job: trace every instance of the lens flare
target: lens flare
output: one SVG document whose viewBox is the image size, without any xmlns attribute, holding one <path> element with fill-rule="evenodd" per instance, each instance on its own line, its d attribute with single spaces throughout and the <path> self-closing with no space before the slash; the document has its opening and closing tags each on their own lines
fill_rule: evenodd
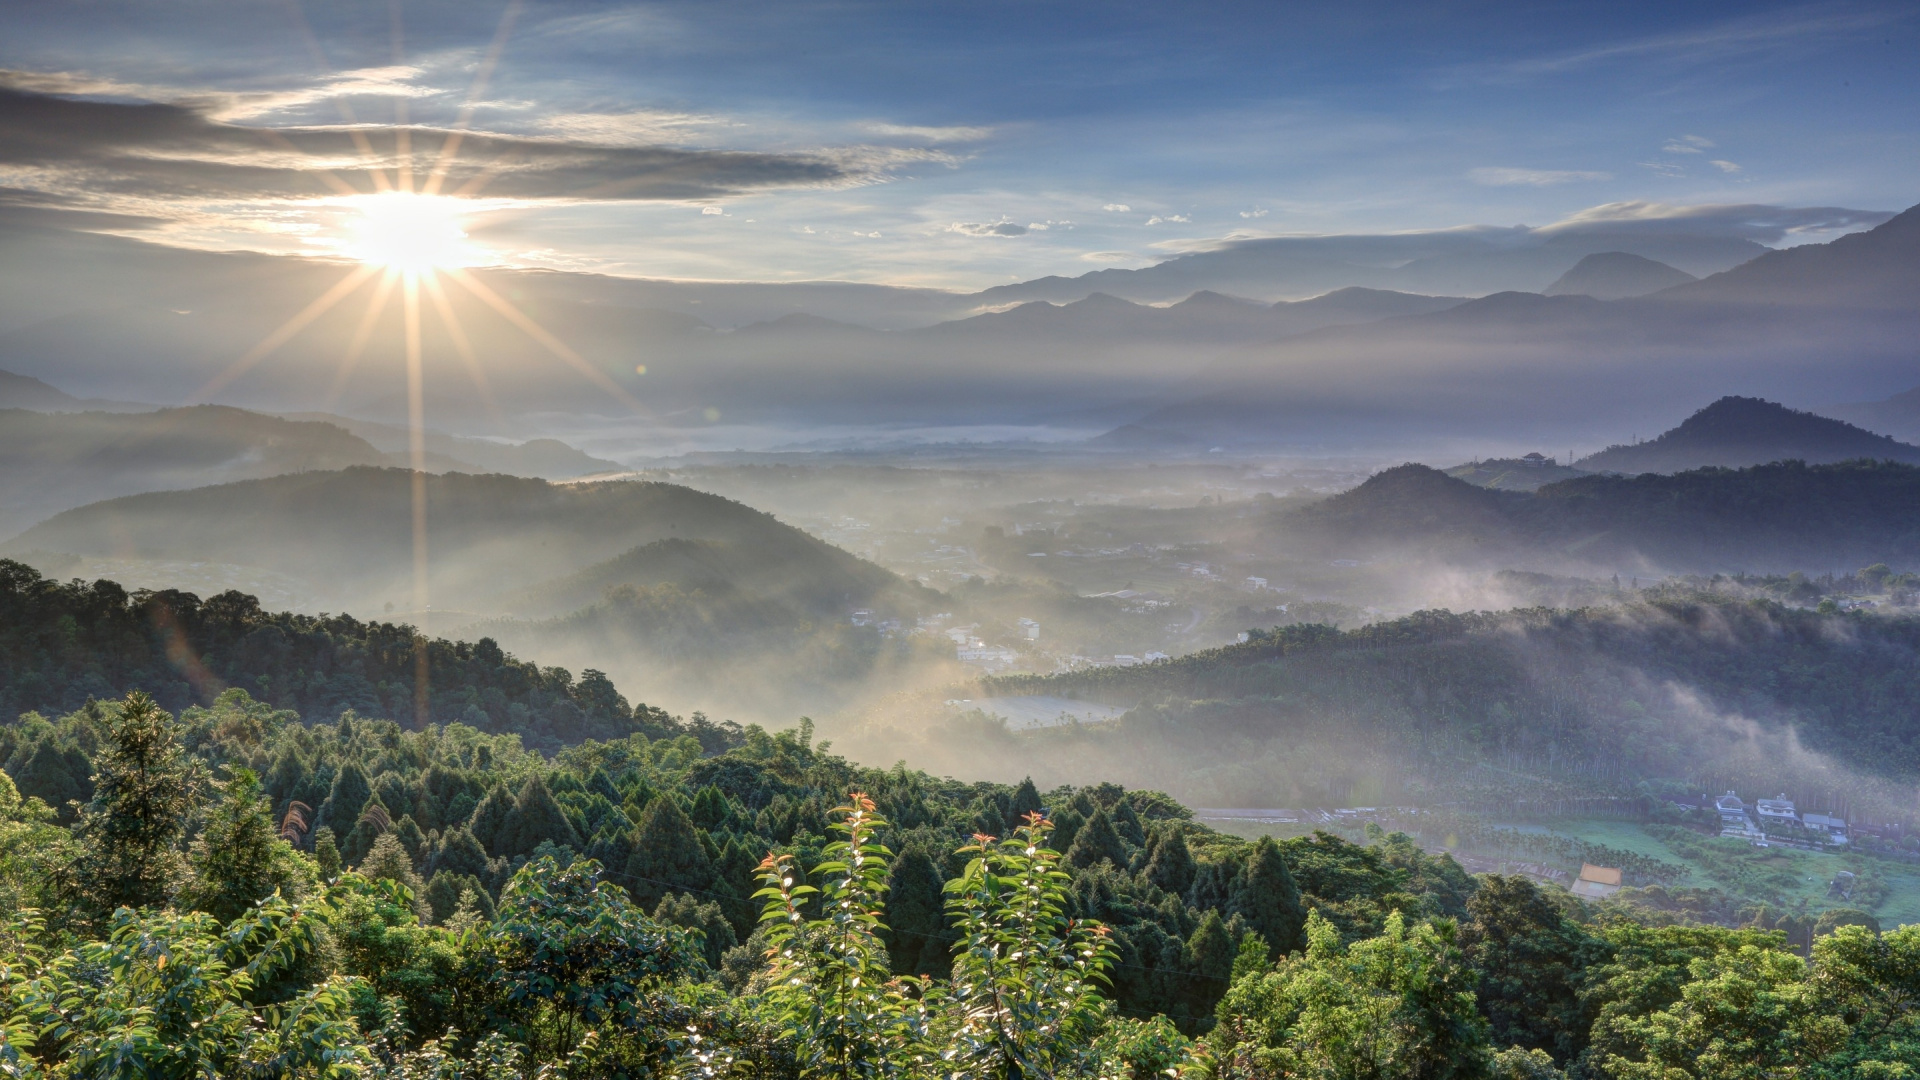
<svg viewBox="0 0 1920 1080">
<path fill-rule="evenodd" d="M 349 199 L 354 215 L 346 224 L 347 235 L 341 246 L 345 253 L 362 262 L 416 274 L 471 265 L 479 260 L 480 253 L 469 241 L 462 224 L 465 216 L 462 200 L 441 196 L 392 192 Z"/>
</svg>

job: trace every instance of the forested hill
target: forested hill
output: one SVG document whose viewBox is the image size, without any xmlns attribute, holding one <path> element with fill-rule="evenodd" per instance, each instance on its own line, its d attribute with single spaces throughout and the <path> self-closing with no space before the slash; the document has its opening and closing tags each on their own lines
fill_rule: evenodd
<svg viewBox="0 0 1920 1080">
<path fill-rule="evenodd" d="M 1445 780 L 1465 767 L 1513 755 L 1633 777 L 1709 775 L 1716 760 L 1726 771 L 1808 783 L 1785 736 L 1864 773 L 1911 781 L 1920 771 L 1920 618 L 1813 611 L 1698 594 L 1601 608 L 1457 614 L 1434 610 L 1345 632 L 1313 624 L 1251 632 L 1249 641 L 1150 665 L 986 680 L 990 694 L 1050 694 L 1172 709 L 1189 720 L 1182 737 L 1199 748 L 1136 744 L 1132 751 L 1196 769 L 1211 739 L 1243 762 L 1265 753 L 1240 743 L 1282 739 L 1304 760 L 1308 744 L 1330 746 L 1350 740 L 1398 751 L 1405 766 Z M 1196 702 L 1246 702 L 1247 708 L 1216 715 L 1209 735 Z M 1751 720 L 1781 741 L 1771 747 L 1729 734 Z M 1142 719 L 1141 739 L 1157 721 Z"/>
<path fill-rule="evenodd" d="M 1854 461 L 1818 465 L 1789 461 L 1738 469 L 1705 468 L 1669 475 L 1585 476 L 1546 485 L 1531 493 L 1486 490 L 1423 465 L 1408 464 L 1383 471 L 1359 486 L 1304 509 L 1276 512 L 1273 529 L 1333 554 L 1426 558 L 1458 563 L 1576 567 L 1639 573 L 1841 571 L 1883 562 L 1904 570 L 1920 568 L 1920 467 L 1892 462 Z"/>
<path fill-rule="evenodd" d="M 586 670 L 577 680 L 567 671 L 515 659 L 484 638 L 473 644 L 421 637 L 411 626 L 263 611 L 254 598 L 234 591 L 204 600 L 178 591 L 131 593 L 111 581 L 61 583 L 47 580 L 24 564 L 0 559 L 0 715 L 11 717 L 31 710 L 54 716 L 143 688 L 171 710 L 210 703 L 226 687 L 240 687 L 267 704 L 328 721 L 351 709 L 362 716 L 390 717 L 408 724 L 460 722 L 487 732 L 518 734 L 529 746 L 551 749 L 588 738 L 618 738 L 636 730 L 657 737 L 691 731 L 658 707 L 630 705 L 603 673 Z M 727 740 L 724 730 L 701 721 L 696 734 L 717 747 Z"/>
<path fill-rule="evenodd" d="M 1574 463 L 1578 468 L 1591 472 L 1673 472 L 1710 466 L 1735 468 L 1786 460 L 1818 464 L 1860 459 L 1897 461 L 1920 465 L 1920 448 L 1840 421 L 1755 398 L 1728 396 L 1694 413 L 1678 426 L 1647 442 L 1614 446 Z"/>
<path fill-rule="evenodd" d="M 817 613 L 873 606 L 883 592 L 904 585 L 897 577 L 740 503 L 675 485 L 647 482 L 555 484 L 536 479 L 455 473 L 424 478 L 433 608 L 515 615 L 508 597 L 535 595 L 546 582 L 570 579 L 555 587 L 571 596 L 619 584 L 696 586 L 707 583 L 700 563 L 650 545 L 669 540 L 693 541 L 731 552 L 721 571 L 758 567 L 752 584 L 766 590 L 779 578 L 782 595 Z M 413 476 L 407 469 L 351 468 L 110 500 L 63 513 L 16 538 L 7 548 L 13 554 L 40 551 L 131 560 L 210 562 L 266 570 L 302 582 L 319 610 L 383 611 L 410 607 L 413 593 Z M 588 571 L 635 549 L 644 549 L 620 563 Z"/>
</svg>

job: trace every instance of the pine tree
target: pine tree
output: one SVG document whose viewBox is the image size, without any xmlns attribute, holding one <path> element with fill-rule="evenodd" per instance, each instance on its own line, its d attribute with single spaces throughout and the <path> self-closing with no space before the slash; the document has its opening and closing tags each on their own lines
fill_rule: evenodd
<svg viewBox="0 0 1920 1080">
<path fill-rule="evenodd" d="M 1031 778 L 1027 777 L 1018 786 L 1011 797 L 1008 816 L 1011 821 L 1017 825 L 1026 823 L 1028 814 L 1042 811 L 1043 802 Z"/>
<path fill-rule="evenodd" d="M 416 864 L 421 863 L 430 853 L 427 846 L 427 837 L 413 817 L 409 814 L 403 816 L 394 824 L 392 832 L 406 850 Z"/>
<path fill-rule="evenodd" d="M 467 825 L 467 829 L 491 855 L 503 854 L 497 843 L 499 836 L 515 806 L 515 800 L 504 784 L 496 782 L 475 808 Z"/>
<path fill-rule="evenodd" d="M 1186 942 L 1189 968 L 1193 975 L 1185 1011 L 1196 1016 L 1210 1015 L 1213 1006 L 1228 988 L 1233 971 L 1236 954 L 1235 945 L 1218 912 L 1209 910 Z"/>
<path fill-rule="evenodd" d="M 709 784 L 701 789 L 695 797 L 690 810 L 690 818 L 704 830 L 712 830 L 720 827 L 729 816 L 730 806 L 726 797 L 717 786 Z"/>
<path fill-rule="evenodd" d="M 738 943 L 736 935 L 719 904 L 709 901 L 703 902 L 691 895 L 669 893 L 661 899 L 653 913 L 653 918 L 657 922 L 699 931 L 702 937 L 702 954 L 710 968 L 719 972 L 724 954 Z"/>
<path fill-rule="evenodd" d="M 484 885 L 477 877 L 440 870 L 433 875 L 426 888 L 425 897 L 434 924 L 443 924 L 454 915 L 464 897 L 470 897 L 478 915 L 490 922 L 495 916 L 495 906 Z"/>
<path fill-rule="evenodd" d="M 1298 889 L 1279 847 L 1272 837 L 1262 836 L 1249 855 L 1245 866 L 1234 882 L 1228 904 L 1229 910 L 1244 917 L 1249 928 L 1263 937 L 1280 956 L 1303 948 L 1302 929 L 1306 920 Z"/>
<path fill-rule="evenodd" d="M 376 839 L 391 828 L 392 822 L 389 812 L 380 797 L 376 794 L 366 801 L 357 820 L 341 844 L 341 854 L 348 865 L 357 866 L 367 857 Z"/>
<path fill-rule="evenodd" d="M 493 846 L 496 853 L 508 858 L 531 854 L 543 841 L 578 851 L 585 846 L 543 779 L 536 774 L 526 781 L 495 838 Z"/>
<path fill-rule="evenodd" d="M 1093 815 L 1079 831 L 1066 857 L 1071 866 L 1083 869 L 1095 866 L 1103 860 L 1111 861 L 1116 868 L 1125 868 L 1128 860 L 1127 851 L 1105 810 L 1097 808 Z"/>
<path fill-rule="evenodd" d="M 1121 838 L 1131 845 L 1138 846 L 1143 845 L 1146 840 L 1144 828 L 1130 801 L 1123 798 L 1117 802 L 1112 818 L 1114 826 Z"/>
<path fill-rule="evenodd" d="M 95 792 L 73 828 L 78 854 L 70 874 L 75 903 L 82 918 L 103 919 L 120 907 L 156 907 L 165 904 L 186 876 L 186 863 L 177 846 L 192 804 L 193 777 L 173 731 L 173 720 L 144 691 L 130 693 L 111 722 L 93 780 Z"/>
<path fill-rule="evenodd" d="M 64 824 L 74 820 L 75 810 L 69 803 L 84 802 L 89 796 L 86 785 L 87 765 L 85 755 L 76 750 L 63 751 L 50 741 L 41 741 L 32 751 L 13 778 L 18 790 L 23 797 L 38 797 L 54 810 Z"/>
<path fill-rule="evenodd" d="M 672 795 L 660 795 L 649 805 L 638 829 L 634 854 L 628 862 L 627 872 L 634 901 L 650 910 L 668 891 L 682 891 L 704 896 L 713 886 L 712 868 L 693 824 Z"/>
<path fill-rule="evenodd" d="M 943 979 L 950 966 L 943 885 L 932 859 L 920 848 L 910 848 L 895 859 L 889 871 L 886 901 L 887 943 L 892 969 L 896 975 L 930 975 Z"/>
<path fill-rule="evenodd" d="M 194 842 L 188 855 L 194 871 L 193 880 L 183 889 L 180 899 L 184 905 L 210 914 L 223 923 L 229 923 L 277 890 L 288 899 L 296 899 L 304 889 L 308 872 L 290 845 L 276 834 L 268 800 L 253 772 L 242 768 L 223 787 L 223 797 L 209 814 L 200 836 Z"/>
<path fill-rule="evenodd" d="M 489 861 L 486 851 L 473 835 L 464 827 L 455 827 L 443 835 L 429 862 L 430 869 L 436 876 L 442 872 L 473 877 L 484 881 L 489 875 Z"/>
<path fill-rule="evenodd" d="M 343 862 L 335 840 L 335 834 L 331 827 L 321 826 L 314 832 L 314 856 L 319 868 L 321 880 L 325 882 L 331 882 L 337 879 L 343 871 Z"/>
<path fill-rule="evenodd" d="M 1169 826 L 1156 832 L 1156 844 L 1146 867 L 1146 877 L 1152 884 L 1173 895 L 1184 897 L 1195 881 L 1196 865 L 1183 833 L 1177 826 Z"/>
<path fill-rule="evenodd" d="M 320 823 L 330 826 L 334 829 L 337 837 L 354 829 L 372 793 L 367 777 L 357 762 L 347 761 L 336 775 L 331 790 L 318 815 Z"/>
</svg>

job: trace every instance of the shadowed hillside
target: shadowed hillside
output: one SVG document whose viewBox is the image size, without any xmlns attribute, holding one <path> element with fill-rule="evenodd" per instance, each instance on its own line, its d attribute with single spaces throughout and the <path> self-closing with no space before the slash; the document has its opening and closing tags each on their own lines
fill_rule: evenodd
<svg viewBox="0 0 1920 1080">
<path fill-rule="evenodd" d="M 514 613 L 506 598 L 556 578 L 566 578 L 634 549 L 670 539 L 736 548 L 739 560 L 806 567 L 817 580 L 807 590 L 815 606 L 865 604 L 881 581 L 892 577 L 756 510 L 722 498 L 663 483 L 619 482 L 567 485 L 496 475 L 451 474 L 425 477 L 431 602 L 436 610 Z M 362 611 L 407 610 L 413 595 L 412 473 L 400 469 L 354 468 L 117 499 L 66 512 L 16 538 L 11 549 L 149 561 L 193 559 L 253 567 L 298 578 L 310 586 L 319 608 Z M 616 568 L 564 587 L 579 593 L 623 583 Z M 672 578 L 691 587 L 712 576 L 688 562 L 689 577 Z"/>
<path fill-rule="evenodd" d="M 208 405 L 141 413 L 0 411 L 0 536 L 10 535 L 57 512 L 102 499 L 142 492 L 182 488 L 310 470 L 330 470 L 385 462 L 385 455 L 363 440 L 332 424 L 287 420 L 228 407 Z"/>
<path fill-rule="evenodd" d="M 1787 462 L 1741 469 L 1704 468 L 1672 475 L 1587 476 L 1544 486 L 1532 494 L 1487 490 L 1425 466 L 1408 464 L 1378 474 L 1355 489 L 1274 518 L 1275 528 L 1332 556 L 1416 558 L 1466 565 L 1523 563 L 1536 568 L 1583 567 L 1592 570 L 1695 572 L 1846 569 L 1881 562 L 1905 568 L 1920 566 L 1920 468 L 1903 464 L 1854 461 L 1827 465 Z"/>
<path fill-rule="evenodd" d="M 1858 459 L 1889 460 L 1920 464 L 1920 448 L 1835 420 L 1754 398 L 1727 396 L 1698 411 L 1675 428 L 1645 443 L 1612 446 L 1575 464 L 1579 469 L 1632 474 L 1647 472 L 1667 473 L 1709 466 L 1736 468 L 1790 459 L 1819 464 Z"/>
</svg>

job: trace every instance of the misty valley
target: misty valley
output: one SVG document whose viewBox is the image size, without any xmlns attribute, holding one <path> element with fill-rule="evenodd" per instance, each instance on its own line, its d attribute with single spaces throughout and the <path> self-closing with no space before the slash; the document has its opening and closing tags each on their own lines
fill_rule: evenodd
<svg viewBox="0 0 1920 1080">
<path fill-rule="evenodd" d="M 1920 1073 L 1920 211 L 1912 202 L 1914 13 L 1888 4 L 1743 10 L 1329 8 L 605 3 L 200 5 L 167 13 L 111 0 L 78 10 L 0 10 L 0 1072 L 9 1077 L 350 1080 L 1900 1080 Z"/>
</svg>

